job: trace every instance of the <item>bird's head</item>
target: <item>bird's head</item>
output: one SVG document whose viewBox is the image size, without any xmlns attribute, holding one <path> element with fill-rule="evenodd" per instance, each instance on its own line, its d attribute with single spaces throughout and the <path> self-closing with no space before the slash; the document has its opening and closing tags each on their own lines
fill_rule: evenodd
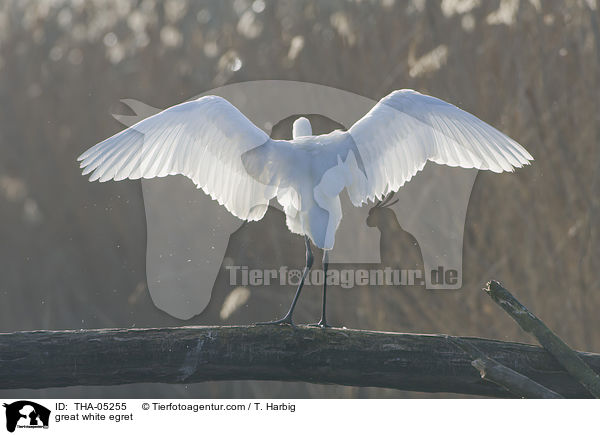
<svg viewBox="0 0 600 435">
<path fill-rule="evenodd" d="M 372 227 L 380 227 L 385 218 L 395 218 L 395 214 L 394 211 L 388 208 L 393 205 L 399 201 L 398 199 L 391 201 L 396 193 L 392 192 L 379 201 L 369 210 L 369 214 L 366 221 L 367 226 Z"/>
<path fill-rule="evenodd" d="M 312 136 L 312 127 L 310 122 L 306 117 L 301 117 L 294 121 L 293 125 L 293 129 L 292 133 L 293 139 L 296 139 L 303 136 Z"/>
</svg>

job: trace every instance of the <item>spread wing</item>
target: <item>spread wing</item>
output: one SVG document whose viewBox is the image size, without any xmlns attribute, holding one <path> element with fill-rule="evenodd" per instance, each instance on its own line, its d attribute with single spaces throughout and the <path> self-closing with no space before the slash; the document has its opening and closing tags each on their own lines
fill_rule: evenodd
<svg viewBox="0 0 600 435">
<path fill-rule="evenodd" d="M 510 171 L 529 163 L 533 158 L 520 144 L 474 116 L 444 101 L 409 90 L 398 90 L 385 97 L 348 130 L 360 154 L 364 168 L 363 172 L 351 167 L 346 163 L 346 185 L 350 198 L 355 205 L 381 197 L 391 191 L 395 191 L 422 169 L 428 160 L 441 164 L 466 168 L 475 168 L 497 172 Z"/>
<path fill-rule="evenodd" d="M 263 184 L 249 175 L 243 166 L 241 156 L 246 152 L 268 141 L 268 135 L 257 127 L 236 108 L 223 98 L 215 96 L 206 96 L 196 100 L 179 104 L 141 121 L 92 147 L 79 157 L 84 175 L 91 173 L 90 181 L 101 181 L 161 177 L 178 174 L 186 175 L 202 190 L 227 208 L 234 215 L 245 220 L 259 220 L 264 216 L 270 199 L 277 194 L 277 186 Z"/>
</svg>

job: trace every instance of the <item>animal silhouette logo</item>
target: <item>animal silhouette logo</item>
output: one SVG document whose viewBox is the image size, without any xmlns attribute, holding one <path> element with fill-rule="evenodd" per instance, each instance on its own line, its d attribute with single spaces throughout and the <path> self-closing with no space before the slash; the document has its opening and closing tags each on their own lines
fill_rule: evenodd
<svg viewBox="0 0 600 435">
<path fill-rule="evenodd" d="M 21 400 L 8 404 L 4 404 L 6 417 L 6 427 L 8 432 L 14 432 L 17 427 L 22 428 L 48 428 L 50 415 L 51 411 L 45 407 L 32 401 Z"/>
<path fill-rule="evenodd" d="M 423 270 L 424 289 L 458 289 L 462 287 L 462 248 L 467 207 L 478 168 L 456 170 L 448 166 L 429 164 L 424 167 L 421 175 L 413 179 L 397 192 L 386 208 L 354 207 L 347 193 L 340 194 L 340 205 L 344 217 L 337 229 L 336 244 L 329 256 L 330 264 L 380 264 L 384 261 L 390 262 L 389 250 L 383 249 L 387 259 L 382 258 L 381 241 L 390 242 L 408 241 L 408 249 L 415 252 L 415 263 Z M 146 271 L 149 291 L 155 305 L 176 318 L 188 319 L 202 312 L 209 303 L 214 283 L 224 264 L 233 260 L 225 255 L 231 236 L 245 223 L 200 191 L 186 177 L 177 176 L 158 179 L 141 179 L 147 227 Z M 240 110 L 257 126 L 268 132 L 281 120 L 300 115 L 317 114 L 344 126 L 351 126 L 375 105 L 377 101 L 345 91 L 316 84 L 287 81 L 267 80 L 231 84 L 206 92 L 224 98 Z M 122 124 L 129 126 L 161 111 L 139 101 L 124 98 L 123 102 L 135 115 L 112 115 Z M 390 233 L 382 223 L 385 216 L 398 233 Z M 270 206 L 282 210 L 277 201 L 272 201 Z"/>
</svg>

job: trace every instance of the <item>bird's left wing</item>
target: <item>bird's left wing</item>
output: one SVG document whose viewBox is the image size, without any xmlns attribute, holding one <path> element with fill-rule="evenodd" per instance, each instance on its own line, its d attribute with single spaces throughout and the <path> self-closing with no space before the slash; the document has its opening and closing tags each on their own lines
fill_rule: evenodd
<svg viewBox="0 0 600 435">
<path fill-rule="evenodd" d="M 101 181 L 161 177 L 178 174 L 185 175 L 237 217 L 247 220 L 259 220 L 264 216 L 270 199 L 277 194 L 277 186 L 263 184 L 248 174 L 242 163 L 242 154 L 269 141 L 269 136 L 257 127 L 236 108 L 225 99 L 215 96 L 206 96 L 201 98 L 174 106 L 141 121 L 92 147 L 79 157 L 84 175 L 91 173 L 90 181 Z"/>
<path fill-rule="evenodd" d="M 358 206 L 369 200 L 379 199 L 388 192 L 395 191 L 422 169 L 428 160 L 441 164 L 502 172 L 528 164 L 533 158 L 520 144 L 474 116 L 442 100 L 410 90 L 398 90 L 385 97 L 347 131 L 353 140 L 348 142 L 359 156 L 344 164 L 347 190 L 353 203 Z"/>
</svg>

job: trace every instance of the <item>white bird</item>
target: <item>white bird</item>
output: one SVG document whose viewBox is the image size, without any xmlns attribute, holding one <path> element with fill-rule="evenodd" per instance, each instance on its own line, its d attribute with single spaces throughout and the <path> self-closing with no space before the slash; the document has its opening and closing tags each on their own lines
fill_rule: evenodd
<svg viewBox="0 0 600 435">
<path fill-rule="evenodd" d="M 404 185 L 430 160 L 436 163 L 498 172 L 512 171 L 534 159 L 521 145 L 476 117 L 442 100 L 410 90 L 397 90 L 385 97 L 347 131 L 336 130 L 328 134 L 313 135 L 310 121 L 302 116 L 293 123 L 293 140 L 273 140 L 224 98 L 208 96 L 174 106 L 143 120 L 90 148 L 79 157 L 84 175 L 91 173 L 90 181 L 101 181 L 161 177 L 177 174 L 186 175 L 201 189 L 238 218 L 250 221 L 260 220 L 266 213 L 270 200 L 275 197 L 284 209 L 289 230 L 306 238 L 306 267 L 288 313 L 280 320 L 268 323 L 292 324 L 292 314 L 313 259 L 309 239 L 324 251 L 323 264 L 327 274 L 327 252 L 333 248 L 336 231 L 342 216 L 339 194 L 345 188 L 353 205 L 358 207 L 370 201 L 381 200 Z M 326 288 L 324 284 L 322 317 L 317 326 L 326 327 Z"/>
</svg>

